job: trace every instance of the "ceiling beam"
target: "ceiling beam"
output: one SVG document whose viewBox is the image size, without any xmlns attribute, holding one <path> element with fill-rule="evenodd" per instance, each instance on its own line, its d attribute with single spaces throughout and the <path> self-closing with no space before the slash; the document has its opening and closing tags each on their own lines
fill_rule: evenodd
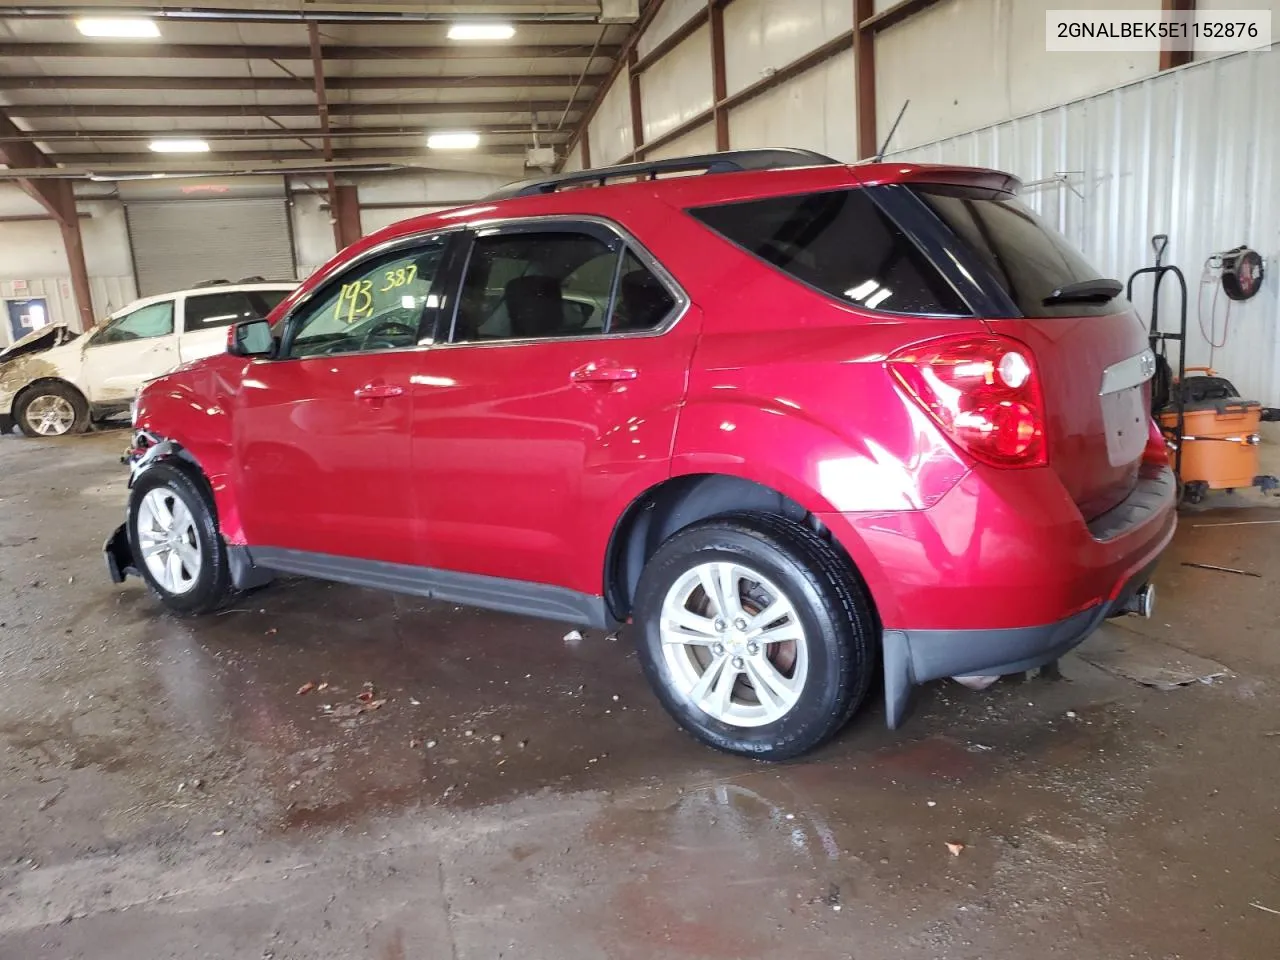
<svg viewBox="0 0 1280 960">
<path fill-rule="evenodd" d="M 333 159 L 333 148 L 330 136 L 330 120 L 326 92 L 326 84 L 323 65 L 323 56 L 318 27 L 313 21 L 308 25 L 308 33 L 314 85 L 322 142 L 323 157 L 327 162 Z M 330 201 L 334 202 L 333 191 L 333 179 L 330 175 Z"/>
<path fill-rule="evenodd" d="M 311 85 L 312 77 L 198 76 L 34 76 L 0 75 L 0 90 L 155 90 L 285 91 L 306 89 Z M 499 75 L 489 76 L 472 74 L 460 76 L 383 76 L 331 77 L 327 85 L 330 90 L 449 89 L 521 88 L 536 87 L 575 87 L 578 77 L 562 75 Z M 583 83 L 592 85 L 592 74 Z"/>
<path fill-rule="evenodd" d="M 177 105 L 171 104 L 17 104 L 6 107 L 10 115 L 28 119 L 73 117 L 78 119 L 107 118 L 191 118 L 282 117 L 313 117 L 316 108 L 308 103 L 278 104 Z M 329 105 L 330 117 L 421 116 L 445 116 L 461 114 L 547 114 L 558 117 L 565 106 L 561 101 L 506 101 L 348 103 Z M 579 110 L 586 106 L 586 97 L 580 97 L 573 110 Z"/>
<path fill-rule="evenodd" d="M 311 59 L 309 47 L 300 45 L 187 44 L 113 42 L 108 44 L 70 43 L 34 43 L 0 42 L 0 58 L 32 57 L 45 58 L 79 58 L 147 60 L 162 59 L 207 59 L 307 61 Z M 486 59 L 553 59 L 586 58 L 591 55 L 591 44 L 548 44 L 500 46 L 466 44 L 406 46 L 356 45 L 325 46 L 326 60 L 463 60 Z M 614 59 L 621 48 L 617 45 L 601 45 L 595 52 L 595 58 Z"/>
<path fill-rule="evenodd" d="M 592 24 L 600 17 L 600 0 L 571 1 L 561 0 L 484 0 L 429 2 L 401 0 L 336 0 L 306 3 L 303 10 L 297 0 L 202 0 L 193 4 L 148 0 L 81 0 L 69 3 L 64 0 L 25 0 L 21 4 L 23 17 L 66 19 L 91 13 L 101 16 L 147 15 L 165 21 L 306 23 L 310 21 L 347 24 L 378 23 L 402 25 L 451 22 L 461 18 L 479 20 L 498 19 L 503 22 L 545 24 Z"/>
<path fill-rule="evenodd" d="M 95 164 L 142 164 L 148 169 L 166 169 L 171 164 L 178 164 L 200 166 L 206 159 L 216 161 L 274 161 L 317 160 L 315 150 L 283 150 L 222 150 L 180 160 L 161 159 L 154 152 L 101 152 L 89 153 L 71 152 L 50 154 L 50 158 L 60 164 L 91 167 Z M 421 161 L 440 154 L 429 150 L 423 146 L 408 146 L 338 148 L 334 152 L 336 160 L 388 159 L 393 158 Z M 471 151 L 447 151 L 447 157 L 454 160 L 472 155 L 525 155 L 527 147 L 522 144 L 490 144 Z"/>
<path fill-rule="evenodd" d="M 30 132 L 20 131 L 12 136 L 0 135 L 0 144 L 7 142 L 40 143 L 70 143 L 148 141 L 162 137 L 173 137 L 175 132 L 172 128 L 148 131 L 91 129 Z M 326 135 L 320 130 L 310 127 L 289 127 L 230 130 L 183 130 L 180 134 L 215 142 L 282 140 L 304 138 L 317 139 Z M 365 127 L 331 127 L 327 135 L 332 140 L 346 140 L 362 138 L 425 138 L 425 126 L 403 126 Z M 467 129 L 486 135 L 523 136 L 532 139 L 533 129 L 527 125 L 501 124 L 468 124 Z M 569 130 L 538 129 L 538 136 L 545 140 L 562 141 L 570 135 Z"/>
<path fill-rule="evenodd" d="M 6 114 L 0 112 L 0 136 L 10 138 L 0 144 L 0 161 L 7 167 L 25 169 L 52 168 L 57 165 L 45 154 L 31 143 L 20 139 L 23 133 Z M 36 200 L 61 224 L 65 222 L 68 212 L 53 185 L 28 179 L 18 181 L 23 190 Z"/>
</svg>

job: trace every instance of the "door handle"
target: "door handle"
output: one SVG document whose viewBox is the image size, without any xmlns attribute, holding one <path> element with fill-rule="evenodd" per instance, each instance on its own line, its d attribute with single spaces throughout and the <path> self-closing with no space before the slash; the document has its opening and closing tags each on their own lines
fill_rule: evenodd
<svg viewBox="0 0 1280 960">
<path fill-rule="evenodd" d="M 367 400 L 384 399 L 401 396 L 405 392 L 403 387 L 390 384 L 376 384 L 370 383 L 354 390 L 355 399 Z"/>
<path fill-rule="evenodd" d="M 573 370 L 570 374 L 570 380 L 575 383 L 614 383 L 635 380 L 638 376 L 638 371 L 634 368 L 622 367 L 609 362 L 592 361 Z"/>
</svg>

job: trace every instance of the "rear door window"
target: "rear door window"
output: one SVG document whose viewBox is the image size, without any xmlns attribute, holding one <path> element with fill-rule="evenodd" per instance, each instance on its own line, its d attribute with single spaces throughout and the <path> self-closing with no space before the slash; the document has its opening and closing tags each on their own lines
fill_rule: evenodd
<svg viewBox="0 0 1280 960">
<path fill-rule="evenodd" d="M 288 290 L 252 290 L 186 296 L 184 329 L 188 332 L 227 326 L 233 323 L 254 319 L 265 319 L 272 309 L 288 294 Z"/>
<path fill-rule="evenodd" d="M 885 313 L 920 315 L 972 315 L 963 300 L 923 254 L 862 188 L 783 196 L 697 208 L 689 211 L 695 218 L 730 241 L 804 283 L 848 304 Z"/>
<path fill-rule="evenodd" d="M 1044 300 L 1061 287 L 1103 277 L 1064 237 L 1041 220 L 1035 212 L 1010 194 L 972 187 L 932 184 L 910 188 L 985 265 L 992 281 L 1002 288 L 1025 318 L 1114 314 L 1128 308 L 1128 303 L 1120 296 L 1101 302 L 1076 301 L 1045 305 Z"/>
</svg>

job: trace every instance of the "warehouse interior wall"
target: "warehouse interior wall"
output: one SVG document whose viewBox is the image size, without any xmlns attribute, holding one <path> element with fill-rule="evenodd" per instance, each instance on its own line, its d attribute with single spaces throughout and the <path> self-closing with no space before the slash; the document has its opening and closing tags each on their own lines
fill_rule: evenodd
<svg viewBox="0 0 1280 960">
<path fill-rule="evenodd" d="M 1280 182 L 1280 127 L 1277 123 L 1276 93 L 1280 90 L 1280 50 L 1268 51 L 1241 53 L 1200 61 L 1107 92 L 891 155 L 904 160 L 994 167 L 1017 174 L 1024 182 L 1023 198 L 1085 253 L 1102 275 L 1126 280 L 1131 272 L 1154 262 L 1150 239 L 1156 233 L 1170 236 L 1165 261 L 1181 267 L 1189 288 L 1187 365 L 1209 365 L 1225 374 L 1249 398 L 1280 406 Z M 1258 251 L 1266 261 L 1262 289 L 1248 302 L 1230 302 L 1206 261 L 1213 254 L 1244 244 Z M 1172 279 L 1162 284 L 1160 327 L 1168 332 L 1177 322 L 1179 305 Z M 1144 322 L 1149 320 L 1152 290 L 1148 281 L 1138 282 L 1133 299 Z"/>
<path fill-rule="evenodd" d="M 51 321 L 79 327 L 60 230 L 44 208 L 16 185 L 0 184 L 0 300 L 47 297 Z M 123 202 L 107 193 L 111 185 L 93 184 L 77 200 L 87 268 L 90 279 L 94 316 L 101 319 L 137 298 L 137 287 Z M 355 179 L 361 206 L 361 229 L 364 236 L 395 222 L 479 199 L 510 181 L 510 175 L 442 172 Z M 305 278 L 335 255 L 335 240 L 324 179 L 289 178 L 290 209 L 297 280 Z M 0 324 L 0 348 L 13 340 L 6 321 Z"/>
</svg>

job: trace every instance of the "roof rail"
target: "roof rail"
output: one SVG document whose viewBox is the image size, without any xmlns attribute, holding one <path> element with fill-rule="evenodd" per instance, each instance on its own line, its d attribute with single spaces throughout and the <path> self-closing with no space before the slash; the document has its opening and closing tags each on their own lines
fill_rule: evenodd
<svg viewBox="0 0 1280 960">
<path fill-rule="evenodd" d="M 587 185 L 606 186 L 610 180 L 625 177 L 655 179 L 661 174 L 701 170 L 707 174 L 778 169 L 792 167 L 834 165 L 840 161 L 812 151 L 793 148 L 749 149 L 662 160 L 637 162 L 576 172 L 547 178 L 514 182 L 483 198 L 488 201 L 553 193 L 565 187 Z"/>
</svg>

